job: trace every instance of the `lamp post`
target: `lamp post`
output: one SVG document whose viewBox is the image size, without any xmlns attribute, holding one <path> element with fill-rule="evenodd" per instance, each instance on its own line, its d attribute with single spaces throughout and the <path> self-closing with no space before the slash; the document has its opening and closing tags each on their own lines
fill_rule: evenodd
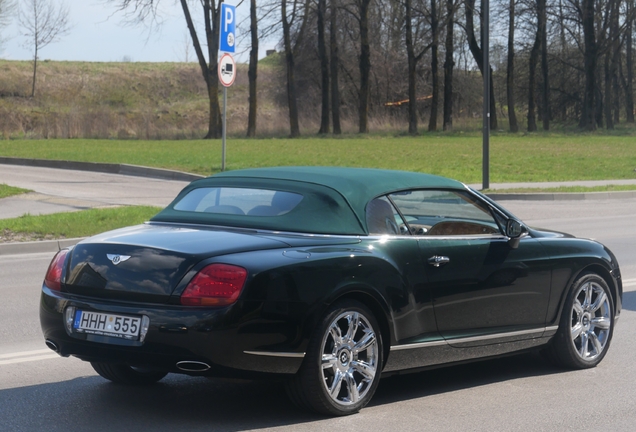
<svg viewBox="0 0 636 432">
<path fill-rule="evenodd" d="M 482 189 L 489 189 L 489 146 L 490 124 L 490 77 L 489 54 L 489 0 L 482 0 L 482 12 L 483 16 L 481 34 L 482 32 L 483 66 L 483 140 L 482 163 Z"/>
</svg>

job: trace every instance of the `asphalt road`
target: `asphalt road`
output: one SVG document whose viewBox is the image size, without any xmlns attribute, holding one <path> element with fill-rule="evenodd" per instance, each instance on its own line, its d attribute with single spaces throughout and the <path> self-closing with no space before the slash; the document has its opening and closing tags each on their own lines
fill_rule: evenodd
<svg viewBox="0 0 636 432">
<path fill-rule="evenodd" d="M 31 190 L 35 192 L 0 200 L 0 219 L 17 217 L 27 213 L 35 215 L 117 205 L 143 205 L 166 206 L 188 182 L 163 180 L 113 174 L 11 165 L 0 165 L 0 183 Z"/>
<path fill-rule="evenodd" d="M 39 328 L 38 315 L 39 285 L 51 257 L 49 253 L 0 256 L 0 431 L 171 431 L 176 430 L 205 431 L 272 430 L 280 431 L 353 430 L 393 431 L 630 431 L 636 429 L 636 371 L 634 367 L 636 331 L 636 253 L 631 245 L 636 244 L 636 199 L 627 200 L 556 202 L 506 202 L 507 208 L 532 225 L 567 231 L 579 236 L 596 238 L 611 247 L 618 257 L 626 282 L 623 311 L 608 355 L 596 369 L 581 371 L 564 371 L 555 368 L 530 354 L 383 379 L 370 406 L 356 415 L 344 418 L 321 418 L 292 408 L 279 382 L 254 382 L 169 376 L 154 387 L 128 388 L 111 384 L 97 376 L 88 364 L 72 358 L 60 358 L 45 347 Z"/>
</svg>

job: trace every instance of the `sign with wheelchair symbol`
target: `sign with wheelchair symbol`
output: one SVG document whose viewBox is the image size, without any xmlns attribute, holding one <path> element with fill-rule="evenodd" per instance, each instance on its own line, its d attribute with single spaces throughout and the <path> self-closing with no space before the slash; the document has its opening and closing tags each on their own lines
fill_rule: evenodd
<svg viewBox="0 0 636 432">
<path fill-rule="evenodd" d="M 234 82 L 236 75 L 236 64 L 232 56 L 226 53 L 220 58 L 218 65 L 218 73 L 219 79 L 221 83 L 224 87 L 230 87 Z"/>
</svg>

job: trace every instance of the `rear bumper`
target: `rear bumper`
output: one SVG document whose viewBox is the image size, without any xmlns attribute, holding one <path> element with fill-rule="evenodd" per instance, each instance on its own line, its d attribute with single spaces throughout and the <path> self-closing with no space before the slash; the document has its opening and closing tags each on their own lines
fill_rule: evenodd
<svg viewBox="0 0 636 432">
<path fill-rule="evenodd" d="M 87 361 L 114 362 L 147 367 L 169 372 L 193 375 L 235 377 L 252 377 L 275 374 L 295 374 L 303 361 L 304 351 L 303 346 L 295 346 L 295 339 L 299 333 L 295 327 L 284 321 L 264 318 L 259 304 L 238 303 L 234 306 L 222 308 L 188 308 L 179 306 L 145 305 L 125 305 L 67 295 L 44 287 L 41 294 L 40 320 L 44 337 L 48 345 L 57 347 L 58 354 L 65 356 L 74 356 Z M 100 312 L 142 316 L 149 316 L 150 323 L 145 340 L 141 342 L 69 331 L 64 323 L 64 311 L 69 307 Z M 193 371 L 191 366 L 197 364 L 205 365 Z"/>
</svg>

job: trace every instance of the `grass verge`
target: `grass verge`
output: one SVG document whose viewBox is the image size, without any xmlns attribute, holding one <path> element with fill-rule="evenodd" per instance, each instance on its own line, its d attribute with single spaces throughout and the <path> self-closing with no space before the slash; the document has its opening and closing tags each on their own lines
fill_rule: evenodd
<svg viewBox="0 0 636 432">
<path fill-rule="evenodd" d="M 15 187 L 9 186 L 5 184 L 0 184 L 0 199 L 8 197 L 22 194 L 27 193 L 32 191 L 29 190 Z"/>
<path fill-rule="evenodd" d="M 17 218 L 0 220 L 0 242 L 31 241 L 64 238 L 86 237 L 106 231 L 127 226 L 143 223 L 159 212 L 162 208 L 147 206 L 130 206 L 125 207 L 94 209 L 75 212 L 59 213 L 47 215 L 33 216 L 28 214 Z"/>
<path fill-rule="evenodd" d="M 482 139 L 480 134 L 436 133 L 416 137 L 400 136 L 357 135 L 324 138 L 314 137 L 295 139 L 253 139 L 231 138 L 227 140 L 227 170 L 253 167 L 294 165 L 370 167 L 425 172 L 454 178 L 467 183 L 479 183 L 482 178 Z M 633 136 L 616 136 L 596 134 L 500 134 L 490 137 L 490 182 L 525 182 L 624 179 L 636 178 L 636 155 Z M 61 139 L 57 140 L 0 140 L 0 156 L 131 164 L 172 169 L 206 175 L 217 173 L 221 165 L 221 142 L 216 140 L 162 141 Z"/>
</svg>

